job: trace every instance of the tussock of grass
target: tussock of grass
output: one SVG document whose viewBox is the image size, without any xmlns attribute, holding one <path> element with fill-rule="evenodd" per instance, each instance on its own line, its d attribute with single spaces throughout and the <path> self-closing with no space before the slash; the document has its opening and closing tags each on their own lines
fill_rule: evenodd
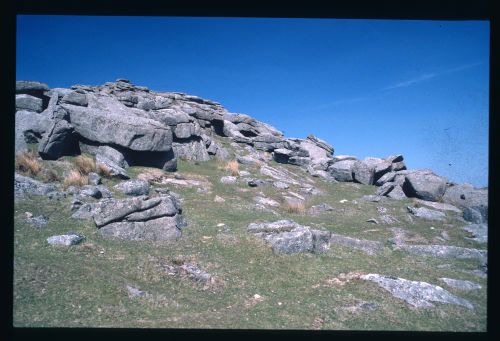
<svg viewBox="0 0 500 341">
<path fill-rule="evenodd" d="M 301 202 L 290 202 L 286 201 L 283 206 L 285 211 L 288 213 L 295 214 L 304 214 L 306 211 L 305 204 Z"/>
<path fill-rule="evenodd" d="M 236 160 L 232 160 L 226 163 L 225 170 L 229 172 L 232 176 L 238 176 L 239 174 L 239 165 L 237 161 Z"/>
<path fill-rule="evenodd" d="M 68 174 L 64 179 L 63 184 L 64 188 L 66 188 L 70 186 L 76 186 L 80 187 L 88 184 L 88 178 L 86 175 L 82 175 L 79 171 L 75 170 L 71 170 Z"/>
<path fill-rule="evenodd" d="M 95 171 L 96 170 L 96 166 L 94 161 L 92 157 L 84 155 L 80 155 L 75 158 L 74 163 L 78 171 L 82 174 L 87 175 L 91 172 Z"/>
<path fill-rule="evenodd" d="M 16 157 L 16 170 L 24 174 L 31 176 L 35 176 L 39 174 L 42 169 L 42 166 L 40 162 L 37 158 L 35 154 L 30 152 L 23 152 Z"/>
<path fill-rule="evenodd" d="M 106 178 L 111 178 L 112 174 L 111 173 L 111 168 L 104 164 L 100 163 L 99 162 L 96 166 L 96 170 L 98 174 Z"/>
</svg>

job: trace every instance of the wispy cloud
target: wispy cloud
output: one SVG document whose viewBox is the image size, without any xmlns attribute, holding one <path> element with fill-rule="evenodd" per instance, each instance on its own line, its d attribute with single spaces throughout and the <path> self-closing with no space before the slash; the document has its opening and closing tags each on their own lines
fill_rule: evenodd
<svg viewBox="0 0 500 341">
<path fill-rule="evenodd" d="M 339 104 L 352 103 L 368 100 L 370 98 L 368 97 L 352 97 L 354 98 L 349 98 L 336 100 L 331 102 L 325 103 L 321 105 L 317 106 L 311 109 L 319 110 L 317 109 L 323 109 L 335 106 Z"/>
<path fill-rule="evenodd" d="M 457 67 L 444 70 L 440 72 L 434 73 L 425 73 L 415 78 L 394 84 L 384 88 L 381 90 L 389 90 L 397 88 L 406 87 L 410 86 L 414 84 L 419 83 L 426 80 L 438 77 L 443 75 L 457 72 L 477 66 L 483 64 L 483 62 L 477 62 L 475 63 L 471 63 L 462 65 Z"/>
</svg>

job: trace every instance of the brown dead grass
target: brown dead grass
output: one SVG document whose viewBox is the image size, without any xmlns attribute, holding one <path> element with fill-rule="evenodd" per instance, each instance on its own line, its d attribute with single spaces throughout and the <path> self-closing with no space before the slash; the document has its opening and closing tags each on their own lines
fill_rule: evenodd
<svg viewBox="0 0 500 341">
<path fill-rule="evenodd" d="M 239 165 L 237 161 L 236 160 L 232 160 L 226 163 L 225 170 L 229 172 L 232 176 L 238 176 L 239 174 Z"/>
<path fill-rule="evenodd" d="M 291 202 L 285 201 L 284 204 L 284 209 L 287 213 L 298 214 L 304 214 L 306 211 L 305 204 L 302 202 L 293 203 Z"/>
<path fill-rule="evenodd" d="M 81 174 L 86 175 L 96 170 L 96 165 L 92 157 L 85 155 L 80 155 L 75 158 L 74 163 L 77 169 Z"/>
<path fill-rule="evenodd" d="M 112 173 L 111 168 L 104 164 L 100 163 L 98 163 L 96 167 L 96 169 L 97 173 L 103 177 L 107 178 L 111 178 L 112 176 L 111 171 Z"/>
<path fill-rule="evenodd" d="M 162 179 L 166 177 L 165 171 L 164 171 L 160 169 L 151 168 L 151 169 L 146 170 L 138 175 L 137 178 L 151 183 L 152 182 L 161 182 Z"/>
<path fill-rule="evenodd" d="M 40 162 L 37 158 L 36 155 L 30 152 L 23 152 L 16 157 L 16 170 L 24 174 L 31 176 L 35 176 L 39 174 L 42 169 L 42 166 Z"/>
<path fill-rule="evenodd" d="M 86 175 L 82 175 L 78 170 L 73 170 L 68 173 L 68 174 L 64 179 L 63 184 L 64 188 L 66 188 L 70 186 L 76 186 L 80 187 L 88 184 L 88 178 Z"/>
</svg>

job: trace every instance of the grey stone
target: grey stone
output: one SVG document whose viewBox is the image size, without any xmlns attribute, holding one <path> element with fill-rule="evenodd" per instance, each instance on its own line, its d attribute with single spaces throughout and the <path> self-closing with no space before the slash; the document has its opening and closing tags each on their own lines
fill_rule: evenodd
<svg viewBox="0 0 500 341">
<path fill-rule="evenodd" d="M 446 216 L 443 212 L 438 211 L 429 209 L 424 207 L 413 207 L 407 206 L 407 208 L 408 212 L 409 212 L 415 216 L 426 219 L 431 220 L 443 220 L 447 217 Z"/>
<path fill-rule="evenodd" d="M 65 235 L 60 235 L 52 236 L 47 239 L 47 242 L 52 245 L 60 245 L 69 246 L 76 245 L 83 241 L 86 238 L 82 236 L 77 234 L 63 234 Z"/>
<path fill-rule="evenodd" d="M 41 182 L 25 176 L 16 173 L 14 180 L 14 192 L 15 196 L 24 196 L 25 194 L 38 195 L 42 195 L 47 196 L 50 198 L 54 198 L 64 197 L 63 193 L 57 191 L 57 187 L 51 184 L 45 184 Z"/>
<path fill-rule="evenodd" d="M 431 201 L 438 201 L 445 194 L 447 179 L 436 175 L 431 172 L 423 170 L 425 171 L 415 171 L 410 173 L 406 176 L 406 180 L 403 186 L 403 189 L 407 196 L 412 197 L 416 197 L 424 200 Z"/>
<path fill-rule="evenodd" d="M 97 154 L 96 157 L 96 164 L 102 164 L 109 168 L 111 176 L 114 176 L 123 179 L 128 179 L 130 178 L 127 173 L 127 171 L 111 160 L 105 156 L 101 154 Z"/>
<path fill-rule="evenodd" d="M 63 108 L 67 110 L 70 115 L 71 122 L 77 133 L 88 140 L 104 144 L 115 144 L 132 150 L 141 151 L 170 151 L 172 147 L 172 133 L 170 128 L 166 127 L 151 119 L 140 117 L 124 110 L 121 112 L 114 112 L 65 104 Z"/>
<path fill-rule="evenodd" d="M 417 281 L 412 281 L 401 278 L 376 274 L 367 274 L 361 276 L 361 279 L 377 283 L 378 285 L 388 291 L 395 297 L 403 300 L 413 306 L 427 308 L 435 306 L 430 302 L 437 302 L 464 306 L 469 309 L 474 309 L 473 305 L 468 301 L 462 298 L 453 295 L 439 286 L 433 285 L 425 282 Z"/>
<path fill-rule="evenodd" d="M 345 182 L 349 181 L 353 181 L 353 177 L 352 175 L 354 164 L 358 161 L 350 159 L 349 159 L 345 159 L 334 163 L 330 166 L 329 166 L 328 170 L 330 173 L 336 180 Z"/>
<path fill-rule="evenodd" d="M 114 222 L 104 226 L 99 229 L 99 234 L 105 238 L 112 238 L 136 241 L 140 241 L 147 240 L 152 241 L 175 240 L 181 237 L 182 233 L 178 227 L 179 225 L 179 216 L 175 216 L 171 217 L 167 216 L 146 221 L 132 222 L 126 221 Z"/>
<path fill-rule="evenodd" d="M 118 150 L 110 146 L 104 145 L 102 145 L 97 148 L 96 155 L 100 155 L 102 157 L 107 159 L 115 164 L 119 167 L 127 167 L 128 165 L 123 154 Z"/>
<path fill-rule="evenodd" d="M 404 158 L 402 154 L 396 154 L 398 155 L 393 155 L 385 158 L 385 162 L 386 161 L 390 163 L 395 163 L 400 162 L 404 160 Z"/>
<path fill-rule="evenodd" d="M 261 179 L 256 178 L 252 178 L 247 180 L 247 184 L 251 187 L 259 187 L 264 186 L 268 184 L 268 182 Z"/>
<path fill-rule="evenodd" d="M 94 172 L 90 172 L 88 175 L 88 181 L 90 185 L 92 185 L 96 186 L 100 184 L 101 184 L 102 180 L 101 176 Z"/>
<path fill-rule="evenodd" d="M 43 111 L 43 103 L 42 99 L 30 95 L 24 94 L 20 94 L 15 96 L 15 103 L 16 111 L 21 110 L 23 110 L 35 112 L 39 113 Z"/>
<path fill-rule="evenodd" d="M 464 280 L 460 280 L 448 278 L 439 278 L 449 286 L 456 289 L 465 290 L 470 290 L 481 289 L 482 287 L 481 285 L 470 281 Z"/>
<path fill-rule="evenodd" d="M 128 292 L 131 297 L 139 297 L 146 296 L 146 292 L 142 291 L 137 288 L 127 285 L 126 288 Z"/>
<path fill-rule="evenodd" d="M 237 181 L 237 177 L 233 176 L 225 176 L 220 178 L 220 182 L 224 184 L 235 184 Z"/>
<path fill-rule="evenodd" d="M 380 220 L 382 223 L 390 225 L 391 224 L 397 223 L 399 221 L 396 218 L 391 215 L 389 215 L 385 214 L 387 215 L 382 215 L 380 216 Z"/>
<path fill-rule="evenodd" d="M 463 218 L 467 221 L 478 224 L 480 224 L 485 220 L 482 215 L 480 211 L 474 208 L 469 207 L 465 207 L 463 211 Z"/>
<path fill-rule="evenodd" d="M 16 81 L 16 94 L 25 94 L 42 93 L 49 90 L 49 88 L 47 84 L 35 81 Z"/>
<path fill-rule="evenodd" d="M 463 229 L 472 235 L 471 236 L 470 240 L 471 239 L 477 242 L 482 243 L 487 243 L 488 239 L 488 225 L 484 224 L 472 224 L 465 226 Z"/>
<path fill-rule="evenodd" d="M 312 232 L 308 228 L 303 226 L 299 226 L 291 231 L 275 234 L 268 234 L 264 236 L 264 239 L 271 244 L 272 248 L 275 253 L 283 253 L 288 254 L 295 253 L 308 252 L 312 252 L 314 247 L 313 242 Z"/>
<path fill-rule="evenodd" d="M 244 155 L 246 156 L 237 156 L 236 158 L 237 162 L 241 164 L 248 165 L 259 166 L 262 162 L 262 161 L 249 155 Z"/>
<path fill-rule="evenodd" d="M 324 231 L 312 229 L 310 229 L 310 230 L 312 234 L 313 247 L 312 252 L 317 254 L 324 253 L 328 252 L 330 249 L 331 231 Z"/>
<path fill-rule="evenodd" d="M 102 197 L 102 193 L 101 192 L 97 186 L 89 185 L 84 185 L 80 191 L 79 192 L 80 195 L 91 197 L 98 199 L 99 199 Z"/>
<path fill-rule="evenodd" d="M 247 226 L 247 230 L 252 233 L 265 232 L 270 232 L 274 233 L 283 232 L 288 232 L 300 226 L 300 225 L 293 221 L 289 220 L 278 220 L 280 221 L 270 222 L 256 223 L 252 223 Z"/>
<path fill-rule="evenodd" d="M 375 194 L 378 196 L 384 196 L 388 194 L 394 189 L 395 185 L 394 183 L 390 182 L 386 182 L 377 189 Z"/>
<path fill-rule="evenodd" d="M 469 184 L 454 185 L 454 184 L 447 187 L 443 199 L 444 202 L 456 206 L 464 211 L 464 219 L 477 223 L 487 223 L 488 219 L 488 189 L 478 189 Z"/>
<path fill-rule="evenodd" d="M 40 216 L 32 217 L 28 218 L 27 221 L 28 223 L 32 224 L 35 228 L 40 229 L 42 228 L 48 223 L 49 219 L 49 218 L 43 215 L 38 215 Z"/>
<path fill-rule="evenodd" d="M 179 159 L 197 161 L 201 161 L 201 162 L 210 160 L 210 157 L 206 148 L 202 140 L 198 139 L 199 140 L 192 140 L 183 143 L 173 142 L 172 146 L 175 157 Z"/>
<path fill-rule="evenodd" d="M 62 156 L 71 154 L 76 152 L 77 148 L 77 142 L 74 133 L 74 127 L 65 120 L 54 120 L 52 125 L 44 134 L 38 147 L 39 155 L 44 159 L 48 159 L 55 160 Z"/>
<path fill-rule="evenodd" d="M 450 211 L 458 213 L 462 213 L 462 211 L 456 207 L 450 204 L 427 201 L 419 199 L 414 199 L 414 202 L 417 203 L 434 208 L 435 209 L 443 211 Z"/>
<path fill-rule="evenodd" d="M 200 134 L 200 128 L 193 123 L 180 123 L 175 126 L 174 133 L 177 138 L 182 139 L 186 139 L 192 136 L 199 136 Z"/>
<path fill-rule="evenodd" d="M 386 195 L 386 196 L 392 199 L 399 200 L 401 200 L 407 198 L 401 186 L 397 185 Z"/>
<path fill-rule="evenodd" d="M 366 185 L 370 185 L 373 184 L 375 175 L 375 170 L 373 166 L 363 161 L 356 161 L 353 165 L 352 167 L 353 179 L 358 182 Z"/>
<path fill-rule="evenodd" d="M 76 92 L 73 91 L 66 94 L 62 97 L 61 102 L 62 103 L 63 103 L 86 107 L 88 104 L 87 96 L 84 94 Z"/>
<path fill-rule="evenodd" d="M 317 146 L 325 150 L 329 155 L 334 153 L 334 148 L 329 144 L 323 140 L 322 140 L 311 134 L 312 135 L 307 136 L 307 139 L 314 143 Z"/>
<path fill-rule="evenodd" d="M 381 242 L 369 240 L 362 239 L 358 239 L 351 237 L 331 233 L 330 243 L 337 244 L 356 249 L 358 249 L 371 256 L 375 255 L 382 250 L 383 246 Z"/>
<path fill-rule="evenodd" d="M 212 279 L 212 275 L 209 273 L 203 270 L 196 265 L 194 264 L 187 263 L 180 266 L 180 270 L 186 274 L 191 278 L 196 281 L 204 283 L 208 283 Z"/>
<path fill-rule="evenodd" d="M 52 120 L 40 114 L 34 112 L 24 111 L 17 111 L 15 114 L 15 150 L 16 154 L 20 153 L 27 150 L 27 147 L 26 143 L 38 143 L 42 136 L 51 126 Z"/>
<path fill-rule="evenodd" d="M 254 199 L 257 203 L 262 205 L 274 207 L 278 207 L 280 206 L 279 202 L 269 198 L 260 196 L 256 196 Z"/>
<path fill-rule="evenodd" d="M 404 162 L 396 162 L 391 164 L 391 171 L 397 171 L 406 170 L 407 168 Z"/>
<path fill-rule="evenodd" d="M 379 178 L 375 183 L 377 186 L 381 186 L 386 183 L 389 182 L 393 181 L 396 176 L 396 172 L 388 172 Z"/>
<path fill-rule="evenodd" d="M 287 183 L 279 181 L 275 181 L 274 183 L 273 181 L 273 187 L 280 189 L 288 189 L 289 187 L 289 185 Z"/>
<path fill-rule="evenodd" d="M 310 207 L 309 211 L 308 209 L 309 214 L 314 215 L 315 215 L 327 212 L 333 211 L 333 207 L 325 203 L 320 203 L 322 204 L 315 205 Z"/>
<path fill-rule="evenodd" d="M 306 157 L 295 156 L 291 156 L 288 160 L 288 163 L 293 165 L 302 166 L 306 166 L 310 164 L 311 160 L 310 158 Z"/>
<path fill-rule="evenodd" d="M 405 251 L 413 254 L 436 257 L 454 258 L 463 259 L 477 259 L 481 261 L 485 261 L 487 256 L 487 251 L 469 248 L 458 247 L 454 246 L 440 245 L 399 245 L 398 247 Z"/>
<path fill-rule="evenodd" d="M 132 179 L 134 180 L 130 180 L 122 182 L 121 182 L 114 186 L 114 188 L 118 190 L 127 195 L 137 196 L 144 195 L 148 195 L 149 193 L 149 184 L 147 181 L 138 179 Z"/>
</svg>

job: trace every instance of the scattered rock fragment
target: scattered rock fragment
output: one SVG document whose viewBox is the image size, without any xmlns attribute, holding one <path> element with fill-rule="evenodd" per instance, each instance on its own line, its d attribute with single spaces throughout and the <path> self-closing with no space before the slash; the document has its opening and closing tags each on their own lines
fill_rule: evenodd
<svg viewBox="0 0 500 341">
<path fill-rule="evenodd" d="M 331 233 L 330 243 L 337 244 L 356 249 L 358 249 L 371 256 L 375 255 L 382 250 L 383 246 L 382 242 L 362 239 L 357 239 L 352 237 Z"/>
<path fill-rule="evenodd" d="M 71 232 L 67 234 L 52 236 L 47 239 L 47 242 L 52 245 L 62 245 L 67 246 L 76 245 L 83 241 L 85 237 L 76 233 L 71 233 Z"/>
<path fill-rule="evenodd" d="M 481 289 L 482 287 L 481 285 L 470 281 L 465 280 L 461 280 L 446 278 L 439 278 L 449 286 L 456 289 L 465 290 L 470 290 Z"/>
<path fill-rule="evenodd" d="M 132 179 L 134 180 L 123 181 L 113 187 L 127 195 L 135 196 L 148 195 L 149 193 L 149 184 L 147 181 L 139 179 Z"/>
<path fill-rule="evenodd" d="M 224 184 L 235 184 L 237 181 L 237 177 L 233 176 L 223 176 L 225 177 L 221 177 L 220 182 Z"/>
<path fill-rule="evenodd" d="M 473 305 L 468 301 L 462 298 L 453 295 L 439 286 L 433 285 L 425 282 L 417 281 L 411 281 L 406 279 L 376 274 L 369 274 L 361 276 L 361 279 L 377 283 L 378 285 L 388 291 L 395 297 L 403 300 L 414 307 L 423 308 L 435 307 L 432 302 L 437 302 L 464 306 L 469 309 L 474 309 Z"/>
<path fill-rule="evenodd" d="M 407 206 L 407 210 L 412 214 L 417 217 L 418 217 L 430 220 L 442 220 L 446 217 L 445 213 L 438 211 L 433 210 L 423 207 L 413 207 Z"/>
</svg>

